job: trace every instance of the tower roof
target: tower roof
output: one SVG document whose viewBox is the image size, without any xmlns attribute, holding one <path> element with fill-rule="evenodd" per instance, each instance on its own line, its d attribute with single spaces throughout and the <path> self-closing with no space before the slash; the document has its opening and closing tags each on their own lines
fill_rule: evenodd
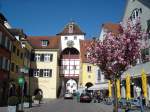
<svg viewBox="0 0 150 112">
<path fill-rule="evenodd" d="M 66 25 L 62 31 L 63 32 L 61 32 L 56 35 L 85 35 L 85 33 L 81 31 L 80 27 L 76 24 L 74 22 L 70 22 L 70 23 Z"/>
</svg>

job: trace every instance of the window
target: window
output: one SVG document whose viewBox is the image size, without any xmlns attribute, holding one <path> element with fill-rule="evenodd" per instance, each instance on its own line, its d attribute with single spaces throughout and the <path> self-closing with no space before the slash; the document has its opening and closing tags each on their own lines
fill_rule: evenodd
<svg viewBox="0 0 150 112">
<path fill-rule="evenodd" d="M 65 70 L 67 70 L 67 65 L 64 65 L 63 68 Z"/>
<path fill-rule="evenodd" d="M 11 50 L 10 49 L 10 41 L 11 40 L 7 39 L 7 49 Z"/>
<path fill-rule="evenodd" d="M 42 61 L 43 63 L 44 59 L 44 54 L 40 54 L 40 61 Z"/>
<path fill-rule="evenodd" d="M 43 72 L 43 77 L 51 77 L 52 75 L 52 70 L 50 69 L 44 69 Z"/>
<path fill-rule="evenodd" d="M 11 63 L 11 71 L 14 71 L 14 65 L 15 67 L 14 63 Z"/>
<path fill-rule="evenodd" d="M 50 61 L 50 54 L 44 54 L 44 61 Z"/>
<path fill-rule="evenodd" d="M 17 56 L 19 56 L 19 49 L 17 49 Z"/>
<path fill-rule="evenodd" d="M 76 65 L 73 65 L 73 69 L 76 70 L 77 69 Z"/>
<path fill-rule="evenodd" d="M 0 69 L 2 69 L 3 62 L 3 58 L 1 56 L 0 58 Z"/>
<path fill-rule="evenodd" d="M 7 70 L 8 62 L 7 58 L 6 60 L 5 58 L 5 70 Z"/>
<path fill-rule="evenodd" d="M 50 41 L 46 40 L 42 40 L 42 46 L 48 46 L 48 42 Z"/>
<path fill-rule="evenodd" d="M 40 73 L 39 76 L 42 77 L 43 77 L 43 69 L 40 69 Z"/>
<path fill-rule="evenodd" d="M 6 58 L 2 57 L 2 69 L 5 69 L 5 59 Z"/>
<path fill-rule="evenodd" d="M 74 36 L 74 40 L 77 40 L 77 36 Z"/>
<path fill-rule="evenodd" d="M 10 69 L 10 60 L 8 60 L 7 67 L 8 72 Z"/>
<path fill-rule="evenodd" d="M 137 8 L 133 10 L 130 17 L 131 21 L 135 20 L 137 17 L 140 17 L 140 13 L 142 13 L 142 9 L 140 7 L 139 9 Z"/>
<path fill-rule="evenodd" d="M 16 51 L 16 46 L 13 46 L 13 53 L 17 52 Z"/>
<path fill-rule="evenodd" d="M 147 32 L 149 35 L 149 40 L 150 38 L 150 20 L 148 20 L 147 23 Z"/>
<path fill-rule="evenodd" d="M 65 37 L 65 40 L 69 39 L 67 38 L 69 37 Z"/>
<path fill-rule="evenodd" d="M 21 59 L 23 59 L 23 53 L 21 53 L 20 56 Z"/>
<path fill-rule="evenodd" d="M 143 49 L 141 52 L 142 57 L 142 61 L 145 62 L 149 61 L 149 54 L 150 56 L 149 48 L 145 48 L 147 49 Z"/>
<path fill-rule="evenodd" d="M 33 75 L 36 77 L 39 77 L 40 73 L 40 69 L 34 69 Z"/>
<path fill-rule="evenodd" d="M 97 80 L 101 80 L 101 73 L 99 69 L 98 72 Z"/>
<path fill-rule="evenodd" d="M 91 66 L 87 66 L 87 71 L 90 72 L 91 72 Z"/>
<path fill-rule="evenodd" d="M 53 54 L 50 54 L 50 61 L 53 61 Z"/>
<path fill-rule="evenodd" d="M 35 61 L 40 61 L 40 54 L 35 54 Z"/>
<path fill-rule="evenodd" d="M 19 71 L 18 65 L 16 65 L 16 73 L 20 72 Z"/>
<path fill-rule="evenodd" d="M 6 38 L 3 34 L 2 36 L 2 46 L 5 47 L 5 44 Z"/>
</svg>

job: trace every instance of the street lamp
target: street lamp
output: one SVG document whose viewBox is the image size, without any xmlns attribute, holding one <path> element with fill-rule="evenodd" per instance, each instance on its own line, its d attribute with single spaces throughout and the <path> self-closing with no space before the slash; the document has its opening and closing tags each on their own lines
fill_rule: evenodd
<svg viewBox="0 0 150 112">
<path fill-rule="evenodd" d="M 25 81 L 24 76 L 21 74 L 18 78 L 18 82 L 21 89 L 21 111 L 23 111 L 23 88 Z"/>
</svg>

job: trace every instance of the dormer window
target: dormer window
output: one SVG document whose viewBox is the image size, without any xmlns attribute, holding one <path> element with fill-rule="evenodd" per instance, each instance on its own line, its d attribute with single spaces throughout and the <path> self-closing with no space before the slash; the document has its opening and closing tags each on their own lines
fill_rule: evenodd
<svg viewBox="0 0 150 112">
<path fill-rule="evenodd" d="M 71 23 L 69 26 L 69 33 L 73 33 L 73 25 Z"/>
<path fill-rule="evenodd" d="M 42 46 L 48 46 L 48 40 L 42 40 L 41 43 L 42 41 Z"/>
</svg>

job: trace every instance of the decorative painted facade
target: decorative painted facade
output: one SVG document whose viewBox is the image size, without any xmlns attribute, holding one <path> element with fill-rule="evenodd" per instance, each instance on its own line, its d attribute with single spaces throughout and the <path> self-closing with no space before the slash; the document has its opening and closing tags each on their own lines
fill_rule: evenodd
<svg viewBox="0 0 150 112">
<path fill-rule="evenodd" d="M 71 23 L 67 24 L 63 30 L 63 31 L 58 34 L 61 38 L 61 42 L 60 65 L 60 76 L 62 84 L 61 83 L 63 90 L 63 94 L 64 92 L 68 92 L 72 93 L 77 91 L 79 79 L 80 73 L 80 40 L 84 40 L 85 36 L 85 33 L 81 31 L 81 30 L 78 25 L 77 25 L 73 22 L 69 22 Z"/>
</svg>

